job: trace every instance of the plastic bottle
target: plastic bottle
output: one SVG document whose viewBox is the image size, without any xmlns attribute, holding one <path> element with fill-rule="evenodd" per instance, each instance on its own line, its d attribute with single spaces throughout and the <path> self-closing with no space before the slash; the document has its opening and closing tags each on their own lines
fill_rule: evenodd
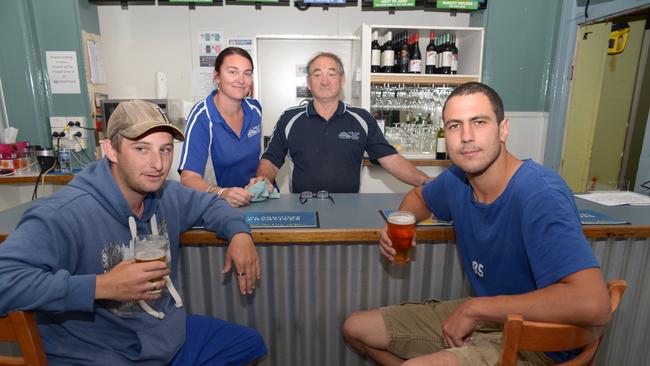
<svg viewBox="0 0 650 366">
<path fill-rule="evenodd" d="M 58 157 L 60 168 L 61 173 L 67 174 L 72 173 L 70 157 L 70 152 L 68 149 L 64 148 L 60 148 L 59 151 L 59 155 Z"/>
</svg>

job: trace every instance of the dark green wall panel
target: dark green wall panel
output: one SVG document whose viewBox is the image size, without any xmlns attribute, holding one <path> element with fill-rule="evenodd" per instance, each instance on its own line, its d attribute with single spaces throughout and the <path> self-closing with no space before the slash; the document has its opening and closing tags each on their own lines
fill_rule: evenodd
<svg viewBox="0 0 650 366">
<path fill-rule="evenodd" d="M 9 120 L 12 126 L 19 129 L 19 139 L 28 140 L 34 144 L 51 146 L 49 116 L 84 116 L 88 122 L 91 117 L 83 59 L 82 29 L 95 33 L 99 33 L 96 6 L 85 0 L 2 0 L 0 4 L 0 43 L 4 48 L 13 51 L 0 53 L 0 77 L 2 77 Z M 46 51 L 76 51 L 80 79 L 81 93 L 69 95 L 65 94 L 51 94 L 47 78 Z M 91 136 L 88 146 L 94 146 L 94 141 Z"/>
<path fill-rule="evenodd" d="M 0 43 L 5 51 L 0 52 L 0 76 L 2 80 L 8 117 L 11 126 L 19 129 L 18 140 L 28 140 L 35 144 L 49 145 L 49 130 L 48 119 L 49 115 L 45 93 L 44 70 L 39 54 L 39 47 L 33 19 L 30 15 L 32 11 L 32 1 L 12 0 L 2 0 L 0 4 Z"/>
<path fill-rule="evenodd" d="M 482 80 L 497 90 L 503 98 L 506 111 L 548 111 L 547 93 L 551 72 L 554 65 L 554 49 L 557 33 L 561 0 L 490 0 L 484 13 L 472 16 L 471 25 L 485 27 L 484 55 Z"/>
</svg>

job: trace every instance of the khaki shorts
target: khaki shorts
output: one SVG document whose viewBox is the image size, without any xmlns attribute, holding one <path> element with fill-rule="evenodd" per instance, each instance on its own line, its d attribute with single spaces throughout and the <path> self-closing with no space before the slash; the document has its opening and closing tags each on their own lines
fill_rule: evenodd
<svg viewBox="0 0 650 366">
<path fill-rule="evenodd" d="M 419 356 L 445 350 L 453 353 L 463 366 L 484 365 L 494 366 L 498 365 L 501 348 L 502 324 L 491 322 L 480 322 L 474 332 L 471 346 L 444 349 L 442 330 L 442 323 L 465 299 L 450 301 L 444 301 L 430 300 L 423 303 L 408 303 L 380 308 L 389 336 L 389 351 L 404 359 L 409 359 Z M 517 366 L 545 366 L 555 364 L 552 359 L 542 352 L 519 351 Z"/>
</svg>

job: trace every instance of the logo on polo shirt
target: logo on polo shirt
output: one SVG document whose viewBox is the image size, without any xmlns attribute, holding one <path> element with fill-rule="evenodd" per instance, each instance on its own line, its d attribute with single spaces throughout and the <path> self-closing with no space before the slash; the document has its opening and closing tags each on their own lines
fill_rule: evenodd
<svg viewBox="0 0 650 366">
<path fill-rule="evenodd" d="M 247 134 L 247 137 L 250 138 L 260 133 L 261 131 L 261 126 L 258 125 L 250 129 Z"/>
<path fill-rule="evenodd" d="M 361 133 L 352 131 L 350 132 L 346 132 L 344 131 L 339 133 L 338 138 L 344 140 L 359 140 L 360 138 L 359 134 Z"/>
</svg>

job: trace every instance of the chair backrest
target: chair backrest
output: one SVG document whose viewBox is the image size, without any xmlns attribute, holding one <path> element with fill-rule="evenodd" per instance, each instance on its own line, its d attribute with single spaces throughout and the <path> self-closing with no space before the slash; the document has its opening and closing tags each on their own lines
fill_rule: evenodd
<svg viewBox="0 0 650 366">
<path fill-rule="evenodd" d="M 571 360 L 557 365 L 570 366 L 591 365 L 594 359 L 602 338 L 602 333 L 600 329 L 586 328 L 571 325 L 552 323 L 525 321 L 522 315 L 509 315 L 504 325 L 500 364 L 502 366 L 512 366 L 516 364 L 518 350 L 524 350 L 540 352 L 546 352 L 563 351 L 582 348 L 580 354 Z M 612 313 L 616 310 L 627 287 L 626 280 L 614 280 L 607 283 Z"/>
<path fill-rule="evenodd" d="M 19 345 L 22 355 L 21 357 L 5 356 L 0 356 L 0 366 L 18 365 L 35 366 L 47 365 L 47 360 L 38 329 L 33 314 L 29 312 L 16 311 L 10 313 L 4 317 L 0 317 L 0 341 L 9 342 L 15 342 Z"/>
</svg>

